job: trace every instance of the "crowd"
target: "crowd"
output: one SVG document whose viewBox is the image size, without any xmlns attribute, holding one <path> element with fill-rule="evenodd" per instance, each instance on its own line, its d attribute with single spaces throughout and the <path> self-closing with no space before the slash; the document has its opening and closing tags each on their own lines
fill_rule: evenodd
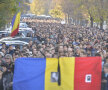
<svg viewBox="0 0 108 90">
<path fill-rule="evenodd" d="M 15 48 L 11 45 L 7 47 L 8 46 L 4 43 L 2 43 L 2 47 L 0 50 L 0 90 L 12 90 L 12 81 L 14 70 L 14 63 L 17 57 L 27 57 L 42 58 L 47 57 L 45 58 L 50 58 L 69 57 L 86 57 L 97 56 L 101 56 L 103 61 L 103 63 L 102 63 L 104 67 L 108 68 L 108 64 L 107 66 L 108 60 L 108 31 L 106 30 L 101 30 L 97 28 L 93 28 L 85 27 L 70 25 L 63 25 L 59 23 L 48 23 L 40 22 L 36 23 L 31 22 L 27 22 L 28 25 L 33 29 L 35 33 L 31 34 L 28 34 L 28 37 L 37 37 L 37 38 L 40 42 L 40 43 L 30 40 L 28 45 L 24 45 L 22 49 L 21 49 L 19 45 L 15 46 Z M 106 77 L 103 69 L 102 76 L 102 90 L 106 90 L 103 88 L 106 86 L 104 86 L 107 82 Z"/>
</svg>

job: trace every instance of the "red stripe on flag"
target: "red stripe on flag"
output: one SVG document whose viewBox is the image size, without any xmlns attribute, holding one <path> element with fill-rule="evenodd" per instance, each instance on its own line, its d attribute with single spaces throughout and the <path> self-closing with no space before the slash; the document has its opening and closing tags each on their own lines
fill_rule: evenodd
<svg viewBox="0 0 108 90">
<path fill-rule="evenodd" d="M 19 31 L 19 24 L 17 28 L 18 29 L 16 29 L 11 33 L 11 37 L 13 37 L 17 35 Z"/>
<path fill-rule="evenodd" d="M 82 58 L 78 57 L 80 58 L 76 58 L 75 63 L 75 73 L 74 86 L 75 84 L 74 90 L 101 90 L 101 77 L 102 63 L 101 57 L 80 57 Z"/>
</svg>

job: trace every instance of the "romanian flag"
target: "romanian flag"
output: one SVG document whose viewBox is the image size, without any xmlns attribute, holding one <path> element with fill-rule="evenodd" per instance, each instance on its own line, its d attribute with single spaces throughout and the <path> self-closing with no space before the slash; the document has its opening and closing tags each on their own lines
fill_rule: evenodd
<svg viewBox="0 0 108 90">
<path fill-rule="evenodd" d="M 11 37 L 15 37 L 13 36 L 17 35 L 18 31 L 19 33 L 19 28 L 20 20 L 21 12 L 19 12 L 13 17 L 12 22 L 12 26 Z"/>
<path fill-rule="evenodd" d="M 41 58 L 18 58 L 15 63 L 15 67 L 13 83 L 13 90 L 101 90 L 101 62 L 102 62 L 100 57 L 79 57 L 77 58 L 65 57 L 63 58 L 59 58 L 60 69 L 61 85 L 59 86 L 57 82 L 58 82 L 59 78 L 58 80 L 58 59 L 56 58 L 45 58 L 47 59 Z"/>
</svg>

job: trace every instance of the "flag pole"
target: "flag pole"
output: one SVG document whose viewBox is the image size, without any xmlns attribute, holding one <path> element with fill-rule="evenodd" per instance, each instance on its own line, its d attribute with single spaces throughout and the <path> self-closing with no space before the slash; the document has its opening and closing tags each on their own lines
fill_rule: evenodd
<svg viewBox="0 0 108 90">
<path fill-rule="evenodd" d="M 58 86 L 61 86 L 61 75 L 60 71 L 61 73 L 60 68 L 60 58 L 59 51 L 59 47 L 60 41 L 59 43 L 60 39 L 59 41 L 60 37 L 61 32 L 59 28 L 58 39 L 58 76 L 59 74 L 58 81 Z"/>
</svg>

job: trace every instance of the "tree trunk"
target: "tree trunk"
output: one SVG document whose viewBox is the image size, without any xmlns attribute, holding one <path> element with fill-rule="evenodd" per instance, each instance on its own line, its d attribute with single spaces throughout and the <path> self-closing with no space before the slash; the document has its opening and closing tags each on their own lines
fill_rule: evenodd
<svg viewBox="0 0 108 90">
<path fill-rule="evenodd" d="M 73 23 L 75 26 L 75 19 L 73 19 Z"/>
<path fill-rule="evenodd" d="M 70 22 L 69 17 L 70 17 L 68 13 L 68 24 L 70 24 Z"/>
<path fill-rule="evenodd" d="M 85 25 L 87 28 L 88 24 L 88 20 L 85 20 Z"/>
<path fill-rule="evenodd" d="M 103 25 L 104 21 L 103 17 L 100 17 L 100 29 L 103 30 Z"/>
<path fill-rule="evenodd" d="M 75 25 L 77 25 L 77 19 L 75 19 Z"/>
<path fill-rule="evenodd" d="M 66 13 L 65 15 L 65 20 L 66 24 L 68 24 L 67 15 Z"/>
<path fill-rule="evenodd" d="M 94 21 L 92 16 L 91 18 L 90 16 L 91 26 L 93 29 L 93 21 Z"/>
</svg>

